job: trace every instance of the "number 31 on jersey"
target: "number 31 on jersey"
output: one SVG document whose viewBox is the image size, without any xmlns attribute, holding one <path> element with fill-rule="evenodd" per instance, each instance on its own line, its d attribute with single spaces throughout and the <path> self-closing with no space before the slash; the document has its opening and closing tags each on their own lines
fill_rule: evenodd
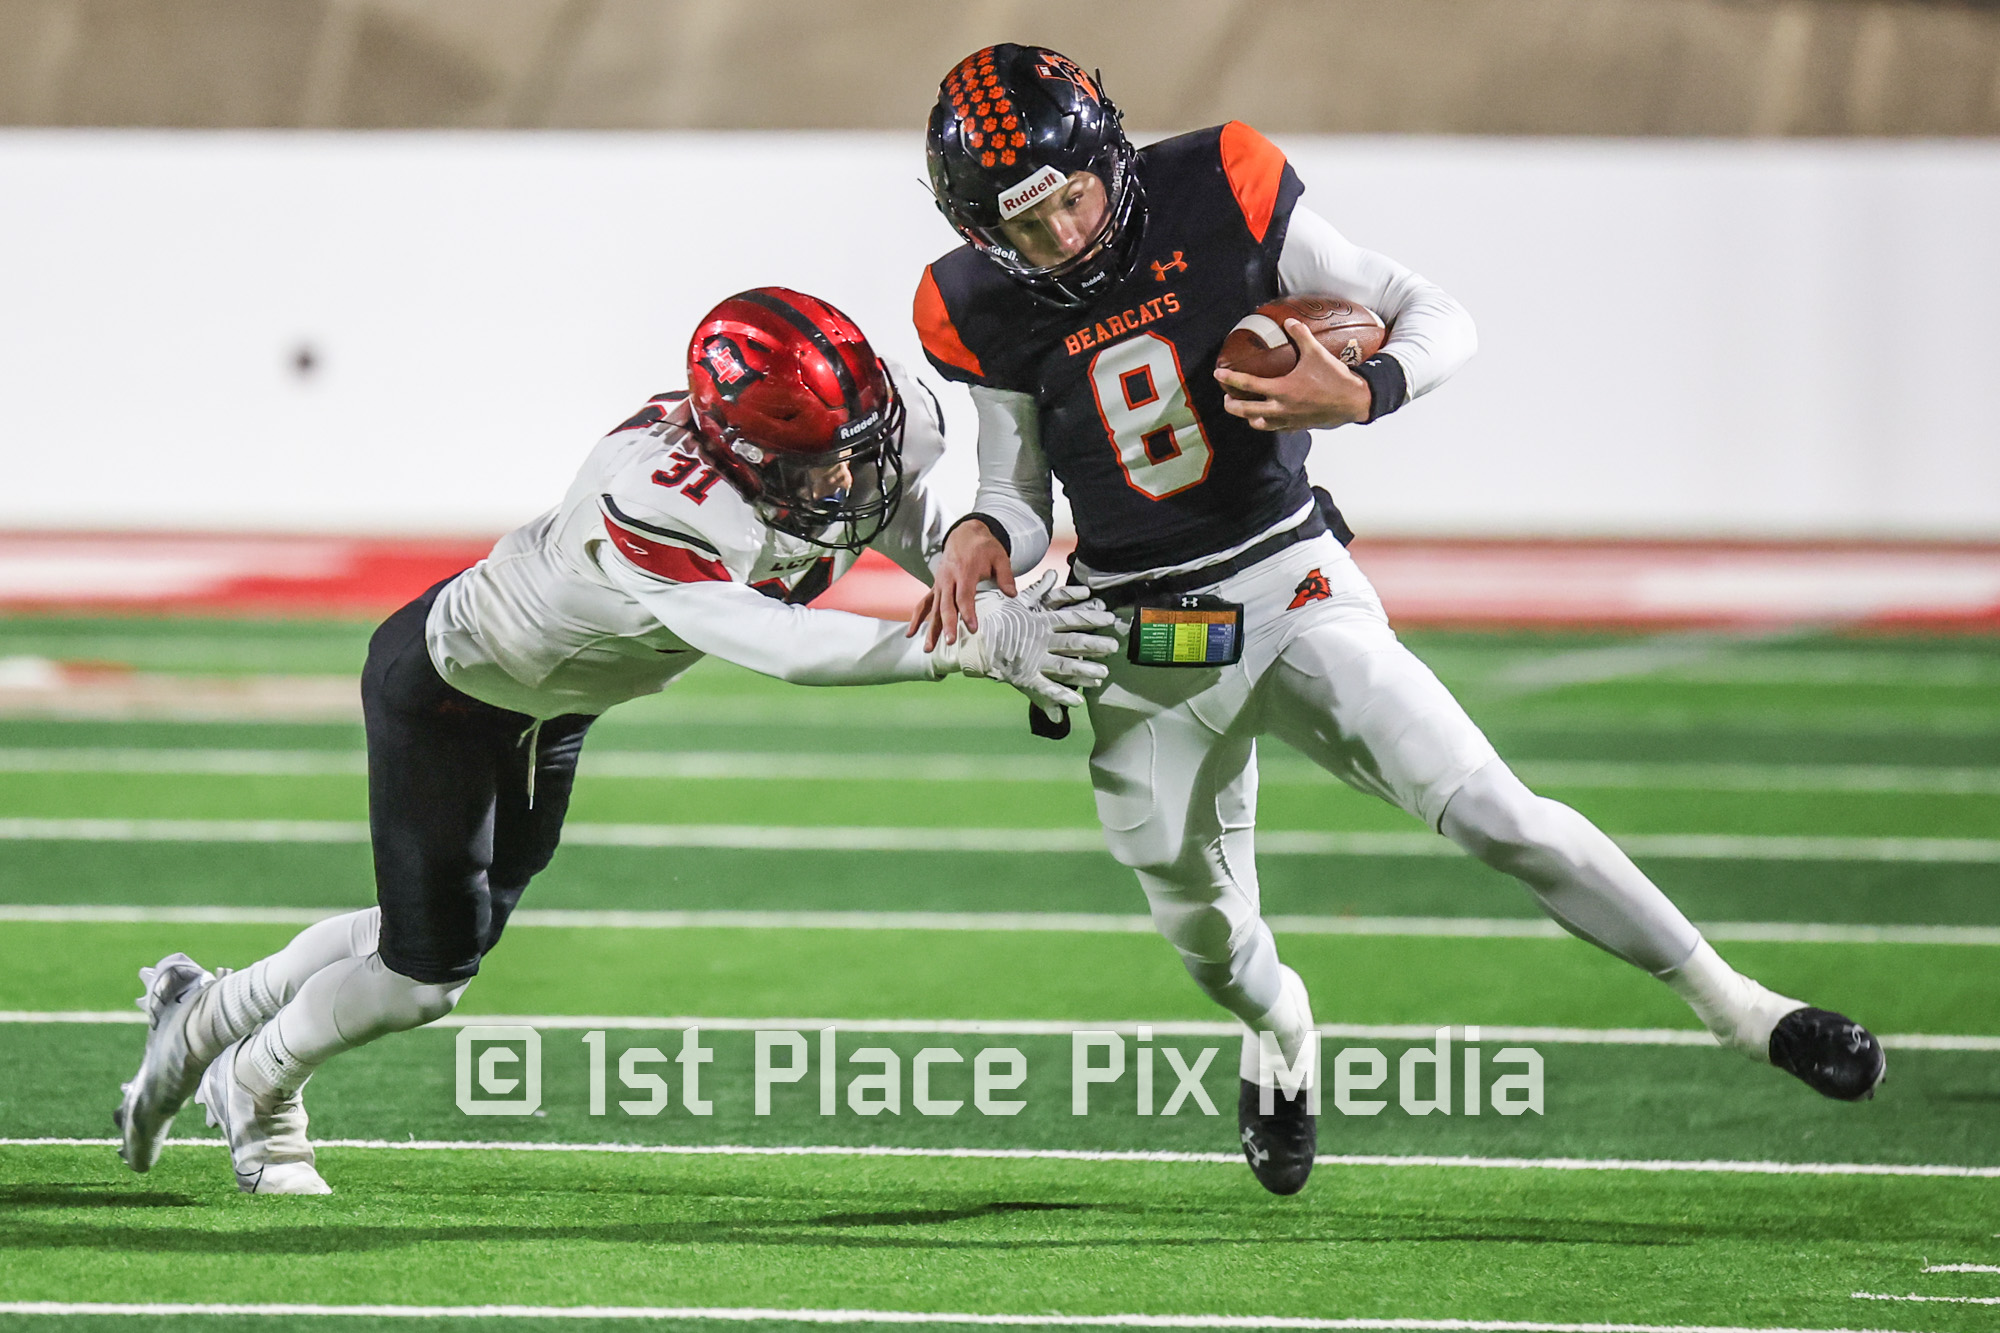
<svg viewBox="0 0 2000 1333">
<path fill-rule="evenodd" d="M 1157 334 L 1146 333 L 1098 351 L 1091 363 L 1090 376 L 1097 407 L 1129 484 L 1152 499 L 1162 499 L 1201 483 L 1207 476 L 1213 453 L 1202 423 L 1188 399 L 1185 380 L 1174 344 Z"/>
</svg>

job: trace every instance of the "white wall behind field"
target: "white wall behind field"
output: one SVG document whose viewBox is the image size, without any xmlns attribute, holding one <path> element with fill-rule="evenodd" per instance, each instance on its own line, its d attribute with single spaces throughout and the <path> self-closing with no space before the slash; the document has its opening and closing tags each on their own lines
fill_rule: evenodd
<svg viewBox="0 0 2000 1333">
<path fill-rule="evenodd" d="M 953 242 L 922 187 L 920 141 L 903 134 L 166 134 L 57 131 L 0 135 L 0 526 L 455 532 L 500 530 L 554 502 L 589 443 L 657 390 L 676 386 L 686 333 L 710 303 L 745 286 L 776 282 L 816 293 L 847 309 L 887 353 L 918 359 L 907 303 L 921 265 Z M 1454 382 L 1387 423 L 1325 436 L 1313 466 L 1364 532 L 2000 537 L 2000 144 L 1318 139 L 1283 139 L 1317 207 L 1359 242 L 1395 255 L 1462 297 L 1480 321 L 1482 352 Z M 952 393 L 962 479 L 971 475 L 968 415 Z"/>
</svg>

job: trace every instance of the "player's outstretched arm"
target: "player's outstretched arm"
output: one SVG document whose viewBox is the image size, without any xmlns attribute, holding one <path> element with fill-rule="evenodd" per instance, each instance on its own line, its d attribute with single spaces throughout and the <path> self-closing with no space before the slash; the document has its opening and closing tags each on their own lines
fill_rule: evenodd
<svg viewBox="0 0 2000 1333">
<path fill-rule="evenodd" d="M 808 685 L 852 685 L 941 678 L 957 664 L 923 651 L 904 637 L 896 624 L 854 614 L 784 604 L 738 582 L 647 583 L 644 575 L 621 572 L 616 581 L 688 647 L 787 682 Z"/>
<path fill-rule="evenodd" d="M 1213 374 L 1227 391 L 1224 408 L 1257 430 L 1276 431 L 1329 428 L 1370 419 L 1372 391 L 1368 382 L 1344 364 L 1297 319 L 1287 319 L 1285 327 L 1299 353 L 1298 365 L 1288 374 L 1277 378 L 1264 378 L 1218 368 Z"/>
<path fill-rule="evenodd" d="M 1027 591 L 1034 595 L 1004 600 L 989 592 L 988 626 L 927 651 L 893 623 L 847 613 L 783 604 L 737 582 L 722 580 L 675 582 L 658 579 L 614 559 L 604 565 L 612 580 L 691 648 L 788 682 L 807 685 L 857 685 L 940 678 L 954 671 L 1004 680 L 1036 699 L 1057 703 L 1081 703 L 1074 689 L 1101 682 L 1107 671 L 1096 659 L 1116 649 L 1116 640 L 1090 632 L 1108 625 L 1111 615 L 1093 604 L 1044 606 L 1044 597 L 1055 581 L 1052 574 Z"/>
</svg>

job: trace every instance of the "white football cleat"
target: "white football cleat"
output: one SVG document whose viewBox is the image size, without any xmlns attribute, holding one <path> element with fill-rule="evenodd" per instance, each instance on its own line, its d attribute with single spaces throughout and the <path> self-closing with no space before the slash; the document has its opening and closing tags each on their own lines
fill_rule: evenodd
<svg viewBox="0 0 2000 1333">
<path fill-rule="evenodd" d="M 206 1110 L 208 1124 L 221 1129 L 229 1147 L 239 1189 L 246 1194 L 329 1194 L 333 1192 L 314 1167 L 314 1152 L 307 1135 L 308 1119 L 299 1093 L 267 1110 L 260 1110 L 252 1093 L 235 1077 L 235 1063 L 244 1043 L 240 1040 L 225 1049 L 207 1069 L 194 1100 Z"/>
<path fill-rule="evenodd" d="M 122 1134 L 119 1155 L 135 1172 L 147 1173 L 159 1158 L 176 1113 L 196 1087 L 204 1071 L 190 1053 L 185 1028 L 193 999 L 217 978 L 185 954 L 177 952 L 138 972 L 144 991 L 135 1003 L 150 1021 L 141 1064 L 133 1079 L 121 1086 L 123 1097 L 113 1119 Z"/>
</svg>

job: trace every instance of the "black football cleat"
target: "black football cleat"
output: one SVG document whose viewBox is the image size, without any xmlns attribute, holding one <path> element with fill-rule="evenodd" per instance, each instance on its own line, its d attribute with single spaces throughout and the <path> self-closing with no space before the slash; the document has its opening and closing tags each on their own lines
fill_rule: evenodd
<svg viewBox="0 0 2000 1333">
<path fill-rule="evenodd" d="M 1241 1142 L 1246 1159 L 1258 1182 L 1275 1195 L 1294 1195 L 1304 1187 L 1311 1172 L 1316 1152 L 1316 1118 L 1308 1111 L 1309 1093 L 1304 1089 L 1288 1099 L 1281 1090 L 1274 1091 L 1271 1115 L 1263 1114 L 1260 1109 L 1262 1090 L 1256 1082 L 1245 1079 L 1240 1081 L 1239 1118 Z"/>
<path fill-rule="evenodd" d="M 1806 1006 L 1782 1016 L 1769 1039 L 1770 1063 L 1792 1074 L 1828 1098 L 1854 1101 L 1872 1098 L 1886 1071 L 1886 1059 L 1880 1043 L 1866 1029 L 1841 1014 Z"/>
</svg>

